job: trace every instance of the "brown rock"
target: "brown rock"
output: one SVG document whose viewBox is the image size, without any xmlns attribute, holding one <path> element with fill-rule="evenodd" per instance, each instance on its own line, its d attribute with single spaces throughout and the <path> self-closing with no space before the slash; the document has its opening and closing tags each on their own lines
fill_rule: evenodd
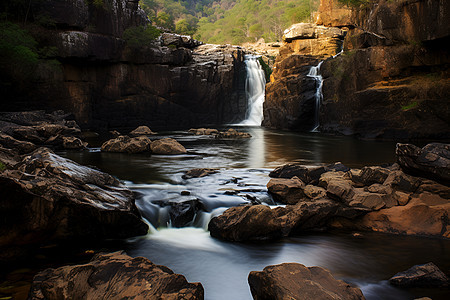
<svg viewBox="0 0 450 300">
<path fill-rule="evenodd" d="M 277 202 L 288 204 L 295 204 L 305 199 L 306 196 L 304 192 L 305 185 L 298 177 L 294 176 L 294 177 L 290 179 L 278 178 L 274 178 L 270 180 L 267 184 L 268 191 Z"/>
<path fill-rule="evenodd" d="M 385 200 L 388 196 L 384 194 L 373 193 L 369 192 L 359 191 L 352 196 L 350 202 L 349 200 L 349 205 L 352 206 L 359 206 L 371 209 L 372 210 L 378 210 L 386 206 Z"/>
<path fill-rule="evenodd" d="M 130 135 L 134 136 L 151 135 L 158 134 L 154 132 L 148 127 L 146 126 L 140 126 L 130 132 Z"/>
<path fill-rule="evenodd" d="M 219 133 L 220 132 L 216 129 L 206 128 L 200 128 L 196 129 L 192 128 L 193 129 L 189 129 L 189 133 L 191 134 L 198 135 L 215 135 Z"/>
<path fill-rule="evenodd" d="M 201 283 L 189 283 L 184 276 L 177 274 L 165 266 L 159 266 L 142 257 L 132 258 L 121 252 L 106 254 L 97 254 L 88 264 L 62 267 L 55 269 L 47 269 L 37 274 L 34 278 L 28 299 L 61 299 L 65 298 L 76 299 L 122 298 L 145 299 L 203 299 L 204 291 Z"/>
<path fill-rule="evenodd" d="M 216 138 L 220 139 L 224 139 L 233 138 L 231 139 L 240 138 L 251 138 L 251 135 L 248 133 L 243 132 L 239 132 L 232 128 L 231 128 L 227 130 L 229 131 L 219 132 L 216 136 Z"/>
<path fill-rule="evenodd" d="M 397 190 L 394 195 L 397 200 L 398 204 L 398 205 L 402 206 L 407 205 L 411 198 L 409 194 L 402 192 L 398 192 Z"/>
<path fill-rule="evenodd" d="M 330 26 L 347 27 L 355 25 L 352 19 L 351 20 L 352 11 L 350 7 L 344 5 L 337 0 L 321 0 L 318 13 L 316 19 L 316 23 L 319 25 Z"/>
<path fill-rule="evenodd" d="M 183 154 L 187 153 L 186 149 L 179 143 L 174 139 L 170 138 L 167 138 L 163 139 L 152 141 L 151 148 L 152 153 L 157 154 L 166 154 L 164 155 L 170 154 L 168 155 L 177 154 Z"/>
<path fill-rule="evenodd" d="M 66 149 L 81 149 L 86 148 L 88 144 L 87 143 L 80 140 L 79 138 L 75 137 L 64 137 L 62 138 L 63 142 L 63 147 Z"/>
<path fill-rule="evenodd" d="M 380 167 L 376 166 L 372 166 L 370 167 L 366 167 L 362 168 L 358 178 L 354 178 L 358 181 L 368 186 L 374 184 L 378 183 L 379 184 L 383 184 L 388 177 L 389 173 L 390 175 L 390 170 Z"/>
<path fill-rule="evenodd" d="M 306 185 L 304 189 L 304 193 L 308 198 L 313 199 L 318 199 L 325 198 L 326 196 L 326 190 L 320 187 L 311 185 Z"/>
<path fill-rule="evenodd" d="M 18 140 L 6 134 L 0 132 L 0 145 L 1 145 L 5 148 L 17 150 L 20 154 L 23 154 L 28 153 L 34 151 L 37 147 L 37 146 L 30 142 Z"/>
<path fill-rule="evenodd" d="M 291 299 L 365 299 L 360 289 L 352 286 L 340 280 L 336 280 L 328 270 L 320 267 L 309 267 L 296 263 L 285 263 L 283 264 L 265 267 L 263 271 L 259 272 L 255 271 L 250 272 L 248 279 L 252 295 L 255 300 L 272 299 L 276 300 Z"/>
<path fill-rule="evenodd" d="M 142 136 L 131 138 L 127 136 L 120 136 L 117 138 L 106 141 L 101 147 L 101 150 L 105 152 L 120 152 L 133 153 L 150 152 L 152 142 L 148 137 Z"/>
<path fill-rule="evenodd" d="M 450 280 L 434 263 L 430 262 L 430 263 L 420 265 L 416 265 L 405 271 L 397 273 L 389 279 L 389 283 L 396 286 L 405 287 L 445 287 L 450 284 Z"/>
<path fill-rule="evenodd" d="M 354 193 L 354 191 L 350 180 L 336 179 L 332 179 L 328 181 L 328 184 L 326 188 L 327 192 L 327 195 L 332 198 L 342 201 L 345 201 L 353 197 Z"/>
<path fill-rule="evenodd" d="M 196 178 L 203 177 L 213 174 L 218 173 L 217 169 L 205 168 L 195 168 L 197 169 L 192 169 L 186 172 L 182 177 L 184 179 Z"/>
</svg>

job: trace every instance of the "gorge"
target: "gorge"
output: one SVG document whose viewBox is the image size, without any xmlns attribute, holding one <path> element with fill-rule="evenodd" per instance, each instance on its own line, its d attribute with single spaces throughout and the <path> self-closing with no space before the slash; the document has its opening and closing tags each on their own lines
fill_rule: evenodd
<svg viewBox="0 0 450 300">
<path fill-rule="evenodd" d="M 312 23 L 295 23 L 284 32 L 282 44 L 257 42 L 251 47 L 205 44 L 188 36 L 165 32 L 147 43 L 126 38 L 130 28 L 138 28 L 150 22 L 136 1 L 43 0 L 30 6 L 29 30 L 38 33 L 39 44 L 53 51 L 40 61 L 32 77 L 18 79 L 11 68 L 1 77 L 0 138 L 0 299 L 125 298 L 213 299 L 312 298 L 318 291 L 345 299 L 448 299 L 450 267 L 450 169 L 449 58 L 448 51 L 450 2 L 417 0 L 346 1 L 359 4 L 351 7 L 338 0 L 322 0 Z M 433 277 L 404 285 L 400 273 L 414 266 L 420 270 L 432 270 Z M 45 10 L 46 24 L 38 25 Z"/>
</svg>

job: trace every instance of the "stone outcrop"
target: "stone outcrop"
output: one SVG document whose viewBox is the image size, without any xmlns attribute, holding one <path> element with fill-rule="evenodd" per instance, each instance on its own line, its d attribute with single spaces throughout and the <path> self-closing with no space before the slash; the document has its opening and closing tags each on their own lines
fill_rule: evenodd
<svg viewBox="0 0 450 300">
<path fill-rule="evenodd" d="M 389 283 L 396 286 L 408 288 L 409 287 L 446 287 L 450 284 L 450 280 L 434 263 L 430 262 L 430 263 L 420 265 L 416 265 L 405 271 L 397 273 L 389 279 Z"/>
<path fill-rule="evenodd" d="M 162 139 L 153 141 L 150 148 L 151 148 L 152 153 L 157 154 L 183 154 L 187 153 L 187 151 L 184 146 L 183 146 L 178 142 L 174 139 L 170 138 L 166 138 Z"/>
<path fill-rule="evenodd" d="M 182 177 L 183 179 L 187 179 L 204 177 L 209 175 L 218 173 L 218 171 L 217 169 L 205 168 L 195 168 L 197 169 L 192 169 L 185 172 L 185 173 Z"/>
<path fill-rule="evenodd" d="M 355 27 L 349 30 L 344 43 L 345 53 L 334 59 L 325 61 L 321 68 L 323 79 L 323 105 L 320 111 L 321 131 L 351 134 L 364 138 L 383 138 L 387 139 L 410 138 L 449 139 L 450 135 L 450 102 L 449 58 L 447 45 L 450 37 L 450 28 L 447 21 L 450 15 L 450 3 L 446 1 L 391 1 L 380 0 L 372 1 L 364 8 L 354 8 L 351 19 Z"/>
<path fill-rule="evenodd" d="M 220 132 L 216 135 L 217 140 L 218 139 L 236 139 L 247 138 L 251 138 L 251 135 L 248 133 L 244 132 L 240 132 L 232 128 L 231 128 L 226 131 Z"/>
<path fill-rule="evenodd" d="M 313 78 L 307 75 L 312 67 L 315 66 L 323 59 L 338 54 L 342 48 L 345 32 L 337 28 L 329 28 L 308 23 L 300 23 L 293 25 L 285 31 L 283 38 L 284 42 L 279 51 L 280 55 L 276 59 L 271 76 L 270 81 L 266 86 L 265 100 L 264 105 L 264 119 L 262 125 L 270 128 L 310 130 L 314 128 L 315 116 L 316 91 L 319 83 Z"/>
<path fill-rule="evenodd" d="M 148 227 L 142 220 L 134 203 L 135 199 L 134 194 L 116 179 L 108 174 L 80 165 L 56 155 L 46 148 L 40 148 L 25 156 L 13 166 L 0 173 L 0 192 L 2 196 L 1 206 L 2 216 L 0 230 L 0 246 L 2 255 L 8 255 L 8 248 L 42 245 L 51 241 L 68 240 L 83 242 L 114 238 L 124 238 L 146 234 Z"/>
<path fill-rule="evenodd" d="M 95 5 L 90 1 L 74 0 L 61 1 L 46 0 L 33 3 L 31 15 L 44 15 L 50 20 L 54 21 L 55 25 L 40 28 L 39 42 L 55 50 L 51 57 L 58 61 L 59 65 L 38 68 L 35 73 L 36 80 L 27 82 L 26 89 L 15 85 L 2 86 L 3 96 L 12 101 L 1 101 L 0 110 L 7 111 L 30 109 L 63 110 L 72 112 L 81 127 L 106 131 L 112 128 L 134 128 L 141 125 L 147 125 L 154 129 L 180 128 L 203 124 L 213 124 L 234 123 L 244 119 L 247 106 L 245 95 L 245 77 L 244 50 L 235 46 L 203 45 L 189 37 L 165 33 L 162 38 L 135 49 L 123 40 L 123 33 L 130 27 L 148 24 L 147 17 L 136 1 L 113 0 L 103 1 L 103 5 Z"/>
<path fill-rule="evenodd" d="M 147 259 L 142 257 L 133 258 L 122 252 L 117 252 L 106 254 L 97 254 L 88 264 L 61 267 L 56 269 L 47 269 L 38 273 L 34 278 L 28 299 L 97 299 L 101 298 L 132 299 L 180 299 L 199 300 L 204 298 L 204 291 L 201 283 L 189 283 L 183 275 L 177 274 L 165 266 L 156 265 Z"/>
<path fill-rule="evenodd" d="M 130 135 L 135 136 L 140 136 L 145 135 L 143 136 L 150 135 L 155 135 L 156 133 L 152 131 L 149 127 L 145 126 L 140 126 L 130 132 Z"/>
<path fill-rule="evenodd" d="M 321 0 L 320 3 L 319 10 L 315 17 L 317 25 L 321 25 L 331 27 L 353 27 L 354 25 L 352 18 L 352 11 L 350 7 L 343 4 L 338 1 L 340 0 Z"/>
<path fill-rule="evenodd" d="M 257 300 L 272 299 L 276 300 L 291 299 L 365 299 L 360 289 L 340 280 L 335 279 L 329 271 L 320 267 L 307 267 L 301 264 L 295 263 L 286 263 L 278 265 L 266 266 L 263 271 L 251 271 L 248 277 L 248 280 L 253 299 Z"/>
<path fill-rule="evenodd" d="M 102 144 L 101 151 L 106 152 L 116 152 L 135 153 L 150 152 L 152 143 L 150 139 L 146 136 L 140 136 L 132 138 L 125 136 L 120 136 L 116 138 L 109 140 Z"/>
<path fill-rule="evenodd" d="M 198 135 L 216 135 L 220 132 L 216 129 L 206 128 L 202 128 L 194 129 L 196 128 L 192 128 L 187 131 L 191 134 Z"/>
</svg>

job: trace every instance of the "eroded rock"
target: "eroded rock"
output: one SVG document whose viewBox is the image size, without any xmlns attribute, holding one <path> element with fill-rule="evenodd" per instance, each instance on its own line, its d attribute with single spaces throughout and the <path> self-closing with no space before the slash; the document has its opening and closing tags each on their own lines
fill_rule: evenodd
<svg viewBox="0 0 450 300">
<path fill-rule="evenodd" d="M 218 171 L 217 169 L 205 168 L 195 168 L 197 169 L 192 169 L 185 172 L 185 174 L 181 177 L 184 179 L 198 178 L 207 176 L 213 174 L 218 173 Z"/>
<path fill-rule="evenodd" d="M 151 143 L 151 149 L 152 153 L 157 154 L 173 155 L 178 154 L 183 154 L 187 153 L 187 150 L 178 142 L 174 139 L 170 138 L 163 138 L 165 139 L 156 140 Z"/>
<path fill-rule="evenodd" d="M 149 127 L 145 126 L 140 126 L 138 127 L 129 133 L 131 134 L 130 135 L 135 136 L 150 135 L 154 135 L 158 133 L 153 132 Z"/>
<path fill-rule="evenodd" d="M 156 265 L 147 259 L 142 257 L 132 258 L 121 251 L 107 254 L 97 254 L 88 264 L 61 267 L 56 269 L 47 269 L 39 273 L 34 277 L 30 292 L 29 299 L 94 299 L 107 298 L 172 299 L 203 299 L 204 291 L 201 283 L 189 283 L 183 275 L 177 274 L 165 266 Z"/>
<path fill-rule="evenodd" d="M 222 132 L 219 132 L 216 136 L 216 138 L 221 139 L 234 139 L 247 138 L 251 138 L 251 135 L 248 133 L 243 132 L 239 132 L 232 128 L 231 128 L 226 131 Z"/>
<path fill-rule="evenodd" d="M 272 299 L 276 300 L 289 299 L 365 299 L 360 289 L 349 284 L 341 280 L 336 280 L 328 270 L 320 267 L 307 267 L 301 264 L 295 263 L 284 263 L 284 264 L 269 266 L 265 267 L 263 271 L 251 271 L 248 277 L 248 280 L 253 299 L 257 300 Z"/>
<path fill-rule="evenodd" d="M 445 287 L 450 284 L 450 280 L 434 263 L 430 262 L 429 263 L 420 265 L 416 265 L 405 271 L 397 273 L 389 279 L 389 283 L 396 286 L 405 287 Z"/>
<path fill-rule="evenodd" d="M 144 136 L 140 136 L 132 138 L 125 136 L 120 136 L 116 138 L 109 140 L 101 145 L 101 150 L 105 152 L 120 152 L 133 153 L 150 152 L 152 143 L 148 137 Z"/>
<path fill-rule="evenodd" d="M 306 197 L 304 190 L 305 189 L 305 185 L 299 178 L 294 176 L 294 177 L 290 179 L 278 178 L 273 178 L 267 183 L 267 187 L 268 191 L 277 202 L 288 204 L 295 204 L 303 200 L 304 201 Z"/>
</svg>

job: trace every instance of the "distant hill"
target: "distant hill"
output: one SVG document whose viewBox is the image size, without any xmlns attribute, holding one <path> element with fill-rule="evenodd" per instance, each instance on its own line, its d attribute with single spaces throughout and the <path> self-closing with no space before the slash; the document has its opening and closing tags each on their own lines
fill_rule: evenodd
<svg viewBox="0 0 450 300">
<path fill-rule="evenodd" d="M 188 0 L 184 1 L 166 0 L 141 0 L 140 5 L 146 12 L 153 24 L 166 28 L 178 33 L 192 35 L 197 39 L 210 43 L 226 43 L 239 44 L 256 41 L 262 37 L 267 42 L 280 40 L 284 29 L 294 23 L 311 21 L 311 12 L 316 11 L 320 0 L 200 0 Z"/>
</svg>

